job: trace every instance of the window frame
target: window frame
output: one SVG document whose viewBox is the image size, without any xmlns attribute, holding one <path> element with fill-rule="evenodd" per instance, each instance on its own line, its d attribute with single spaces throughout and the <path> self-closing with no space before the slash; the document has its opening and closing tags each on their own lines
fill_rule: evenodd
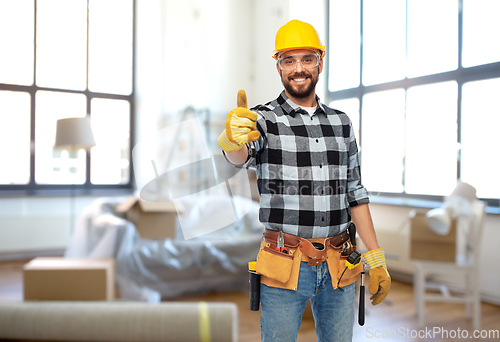
<svg viewBox="0 0 500 342">
<path fill-rule="evenodd" d="M 361 39 L 359 48 L 360 58 L 360 64 L 359 87 L 346 89 L 335 91 L 330 91 L 328 81 L 326 85 L 327 103 L 337 100 L 341 100 L 351 98 L 357 98 L 359 102 L 359 139 L 358 143 L 361 148 L 363 141 L 362 129 L 363 111 L 363 96 L 369 93 L 397 89 L 404 89 L 406 94 L 408 88 L 420 85 L 427 85 L 449 81 L 453 81 L 457 82 L 458 89 L 457 100 L 457 119 L 458 129 L 457 142 L 461 144 L 461 118 L 462 86 L 467 82 L 491 79 L 500 77 L 500 61 L 492 63 L 468 67 L 462 67 L 463 27 L 463 15 L 462 11 L 463 0 L 459 0 L 458 23 L 458 66 L 456 70 L 448 71 L 440 73 L 409 78 L 407 76 L 403 79 L 379 84 L 365 86 L 362 81 L 363 73 L 363 39 Z M 373 201 L 375 202 L 405 205 L 415 205 L 423 207 L 435 207 L 436 203 L 442 202 L 443 196 L 409 194 L 405 192 L 400 193 L 378 192 L 373 194 L 381 199 Z M 500 213 L 500 199 L 480 199 L 487 202 L 489 206 L 494 207 L 490 212 L 496 212 Z M 328 19 L 326 37 L 328 43 L 330 40 L 330 0 L 327 3 L 326 15 Z M 360 37 L 363 37 L 363 10 L 364 0 L 360 0 Z M 460 156 L 461 150 L 459 150 L 457 161 L 457 180 L 460 180 Z M 333 47 L 327 44 L 327 55 L 333 51 Z M 330 64 L 326 62 L 326 74 L 329 75 Z M 408 6 L 406 6 L 406 13 L 408 13 Z M 404 186 L 404 175 L 403 177 L 403 188 Z M 362 154 L 362 148 L 359 153 Z"/>
<path fill-rule="evenodd" d="M 90 91 L 88 87 L 89 82 L 89 4 L 87 0 L 87 15 L 86 88 L 82 90 L 75 90 L 36 86 L 36 66 L 37 58 L 36 53 L 37 31 L 37 0 L 34 0 L 34 10 L 33 79 L 33 85 L 21 85 L 0 83 L 0 90 L 5 91 L 25 92 L 30 94 L 30 178 L 28 184 L 0 184 L 0 196 L 51 195 L 63 195 L 71 193 L 98 195 L 127 194 L 132 193 L 134 181 L 134 172 L 132 162 L 132 152 L 135 140 L 134 128 L 135 124 L 135 100 L 136 40 L 136 1 L 132 0 L 132 92 L 128 95 L 123 95 Z M 129 118 L 130 122 L 129 139 L 129 179 L 127 183 L 121 184 L 94 184 L 90 183 L 91 165 L 91 152 L 86 150 L 86 181 L 82 184 L 36 184 L 35 179 L 35 131 L 36 95 L 37 91 L 43 91 L 82 94 L 86 97 L 86 113 L 91 116 L 90 108 L 92 99 L 96 98 L 124 100 L 130 103 Z"/>
</svg>

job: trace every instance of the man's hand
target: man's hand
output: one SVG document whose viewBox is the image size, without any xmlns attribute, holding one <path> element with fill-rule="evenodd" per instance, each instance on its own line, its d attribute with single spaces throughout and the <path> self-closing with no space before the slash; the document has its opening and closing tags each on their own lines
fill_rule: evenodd
<svg viewBox="0 0 500 342">
<path fill-rule="evenodd" d="M 226 122 L 226 128 L 219 137 L 217 141 L 220 148 L 225 151 L 239 150 L 248 142 L 257 140 L 260 136 L 259 132 L 256 129 L 257 114 L 247 109 L 247 98 L 244 90 L 239 90 L 237 97 L 237 107 L 228 114 Z"/>
<path fill-rule="evenodd" d="M 372 295 L 369 299 L 372 301 L 372 305 L 376 305 L 380 303 L 385 299 L 389 292 L 391 281 L 391 279 L 387 270 L 385 260 L 385 255 L 382 247 L 378 249 L 372 250 L 364 254 L 363 255 L 363 259 L 370 267 L 370 279 L 368 287 L 369 290 Z"/>
</svg>

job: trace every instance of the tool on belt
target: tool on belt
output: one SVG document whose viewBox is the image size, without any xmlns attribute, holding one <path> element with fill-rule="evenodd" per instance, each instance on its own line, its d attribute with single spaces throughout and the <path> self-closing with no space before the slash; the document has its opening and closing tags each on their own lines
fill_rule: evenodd
<svg viewBox="0 0 500 342">
<path fill-rule="evenodd" d="M 256 263 L 257 262 L 253 261 L 248 263 L 249 275 L 249 293 L 250 297 L 249 302 L 249 309 L 253 311 L 259 311 L 260 301 L 260 279 L 261 275 L 256 272 Z"/>
<path fill-rule="evenodd" d="M 363 271 L 361 272 L 360 285 L 360 292 L 359 290 L 360 296 L 359 300 L 358 321 L 359 326 L 363 326 L 365 322 L 365 288 L 363 278 L 365 272 Z"/>
<path fill-rule="evenodd" d="M 338 281 L 337 285 L 340 291 L 343 292 L 343 290 L 339 285 L 342 278 L 344 274 L 347 269 L 352 269 L 358 266 L 361 261 L 362 254 L 357 250 L 355 248 L 348 256 L 346 261 L 345 264 L 345 268 L 338 280 Z M 352 221 L 348 229 L 348 232 L 350 240 L 354 247 L 355 245 L 356 247 L 356 228 Z"/>
<path fill-rule="evenodd" d="M 277 240 L 277 246 L 275 249 L 276 251 L 288 254 L 288 249 L 285 247 L 284 234 L 282 231 L 280 231 Z"/>
<path fill-rule="evenodd" d="M 365 322 L 365 288 L 363 278 L 365 272 L 362 270 L 360 278 L 360 296 L 359 300 L 358 321 L 359 326 L 363 326 Z M 361 263 L 362 255 L 358 250 L 354 250 L 348 257 L 345 264 L 345 268 L 338 282 L 340 285 L 340 280 L 347 269 L 352 269 Z M 356 246 L 356 227 L 352 222 L 349 228 L 348 228 L 350 239 L 354 246 Z M 338 287 L 340 291 L 344 290 L 340 287 Z"/>
</svg>

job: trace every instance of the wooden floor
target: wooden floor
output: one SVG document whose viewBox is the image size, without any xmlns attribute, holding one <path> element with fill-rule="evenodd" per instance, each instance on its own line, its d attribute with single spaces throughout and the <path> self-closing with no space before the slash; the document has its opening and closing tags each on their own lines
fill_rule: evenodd
<svg viewBox="0 0 500 342">
<path fill-rule="evenodd" d="M 450 339 L 437 338 L 433 339 L 419 338 L 410 338 L 419 331 L 413 303 L 413 289 L 411 285 L 393 280 L 390 294 L 384 302 L 376 307 L 368 303 L 367 307 L 366 324 L 362 327 L 355 324 L 353 341 L 369 341 L 373 340 L 388 341 L 456 341 L 457 339 Z M 248 295 L 244 293 L 215 294 L 185 298 L 181 301 L 235 302 L 239 309 L 239 342 L 246 342 L 260 341 L 260 332 L 259 313 L 248 310 Z M 472 336 L 472 322 L 465 319 L 465 308 L 462 304 L 440 303 L 427 303 L 426 308 L 426 320 L 428 329 L 461 330 L 467 330 Z M 20 261 L 0 262 L 0 301 L 23 301 L 22 278 L 22 267 L 27 261 Z M 500 330 L 500 307 L 490 304 L 482 303 L 482 330 Z M 317 341 L 313 320 L 309 316 L 305 315 L 298 337 L 298 342 L 308 342 Z M 465 341 L 500 341 L 500 339 L 470 339 L 459 339 Z M 408 337 L 402 339 L 403 333 Z"/>
</svg>

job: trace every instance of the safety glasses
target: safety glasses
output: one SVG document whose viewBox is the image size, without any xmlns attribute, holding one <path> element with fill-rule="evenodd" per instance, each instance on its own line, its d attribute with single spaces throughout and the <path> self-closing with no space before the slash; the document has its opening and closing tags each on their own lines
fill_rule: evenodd
<svg viewBox="0 0 500 342">
<path fill-rule="evenodd" d="M 310 69 L 315 67 L 319 65 L 320 57 L 318 54 L 312 53 L 306 54 L 298 54 L 288 55 L 284 57 L 279 57 L 278 62 L 280 69 L 287 72 L 295 70 L 299 62 L 301 63 L 302 67 L 306 69 Z"/>
</svg>

